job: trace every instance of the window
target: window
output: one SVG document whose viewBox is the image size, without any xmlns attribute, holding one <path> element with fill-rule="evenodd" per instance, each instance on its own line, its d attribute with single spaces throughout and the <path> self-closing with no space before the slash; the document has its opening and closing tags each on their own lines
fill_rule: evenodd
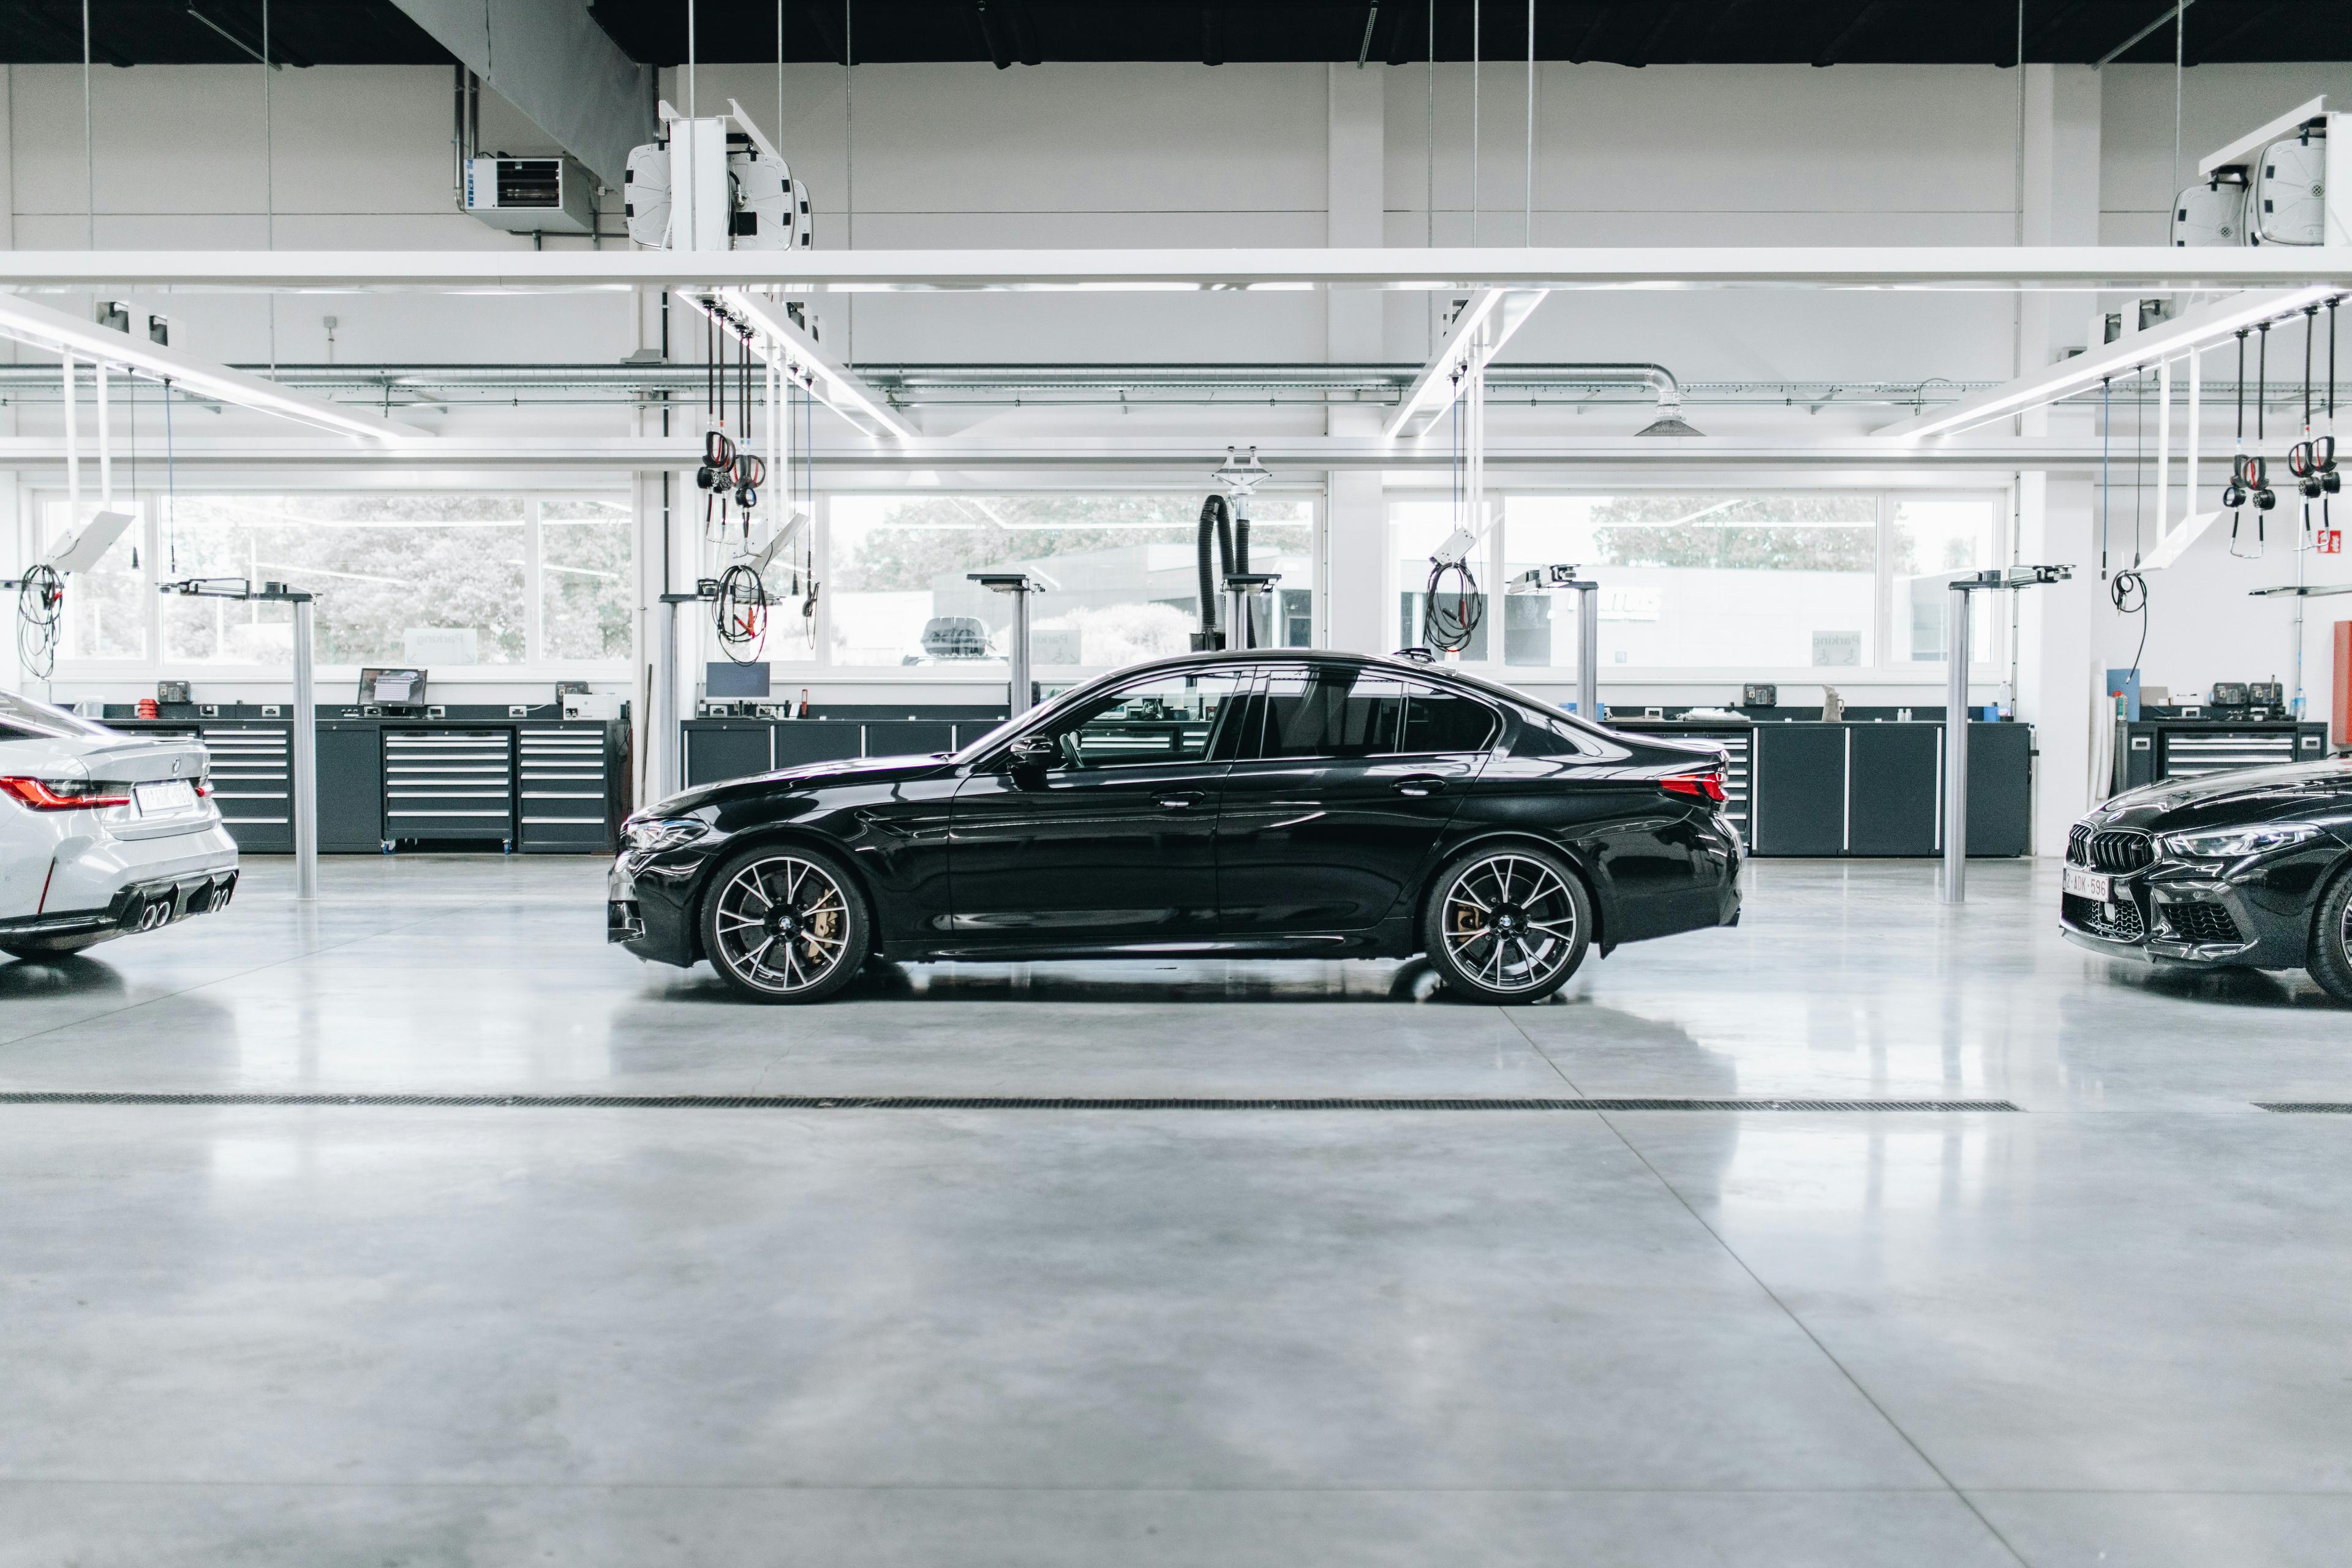
<svg viewBox="0 0 2352 1568">
<path fill-rule="evenodd" d="M 1299 757 L 1346 758 L 1394 752 L 1407 688 L 1392 677 L 1341 668 L 1274 671 L 1268 677 L 1265 722 L 1260 755 L 1270 758 Z"/>
<path fill-rule="evenodd" d="M 1495 500 L 1500 522 L 1481 540 L 1470 563 L 1481 591 L 1471 605 L 1480 620 L 1461 657 L 1467 665 L 1570 673 L 1578 664 L 1583 595 L 1564 589 L 1500 587 L 1542 567 L 1572 565 L 1596 584 L 1594 637 L 1601 678 L 1640 671 L 1815 672 L 1833 685 L 1840 670 L 1892 669 L 1942 659 L 1950 576 L 2004 560 L 2006 504 L 2002 495 L 1810 491 L 1785 493 L 1509 494 Z M 1389 508 L 1399 641 L 1423 643 L 1422 613 L 1431 552 L 1454 528 L 1455 510 L 1444 500 L 1409 500 Z M 1979 665 L 1998 664 L 2010 608 L 2001 595 L 1978 595 L 1974 649 Z"/>
<path fill-rule="evenodd" d="M 1513 496 L 1505 503 L 1506 577 L 1548 563 L 1577 563 L 1598 583 L 1599 656 L 1601 667 L 1833 667 L 1873 663 L 1878 508 L 1874 495 L 1752 496 L 1650 495 L 1630 496 Z M 1506 597 L 1505 663 L 1517 666 L 1571 667 L 1576 659 L 1575 595 L 1556 591 Z"/>
<path fill-rule="evenodd" d="M 1164 676 L 1126 686 L 1105 698 L 1094 711 L 1062 731 L 1059 737 L 1066 766 L 1087 770 L 1202 761 L 1208 756 L 1217 724 L 1240 685 L 1239 676 L 1228 671 Z"/>
<path fill-rule="evenodd" d="M 1026 571 L 1045 588 L 1031 604 L 1034 668 L 1106 668 L 1188 651 L 1200 616 L 1196 545 L 1200 494 L 997 496 L 835 496 L 829 502 L 825 546 L 830 565 L 824 602 L 831 631 L 819 658 L 838 667 L 979 666 L 1005 660 L 1012 601 L 967 580 L 972 571 Z M 1278 574 L 1269 605 L 1260 601 L 1259 645 L 1308 646 L 1313 637 L 1313 512 L 1305 501 L 1267 499 L 1255 503 L 1248 564 L 1253 572 Z"/>
<path fill-rule="evenodd" d="M 1496 727 L 1495 714 L 1475 700 L 1455 693 L 1409 687 L 1399 751 L 1417 754 L 1483 751 L 1490 744 Z"/>
<path fill-rule="evenodd" d="M 1521 726 L 1511 745 L 1511 755 L 1541 759 L 1577 758 L 1594 754 L 1591 746 L 1574 728 L 1564 721 L 1523 712 Z"/>
<path fill-rule="evenodd" d="M 630 660 L 634 617 L 632 502 L 625 492 L 542 499 L 512 494 L 184 494 L 139 502 L 142 520 L 100 564 L 68 585 L 64 659 L 141 659 L 173 673 L 207 666 L 283 668 L 292 658 L 289 605 L 156 594 L 161 583 L 194 576 L 284 582 L 314 595 L 315 658 L 320 666 L 419 665 L 443 675 L 456 668 L 560 662 L 571 667 Z M 49 539 L 65 526 L 61 500 L 42 510 Z"/>
<path fill-rule="evenodd" d="M 1990 498 L 1901 499 L 1895 503 L 1889 535 L 1890 567 L 1895 592 L 1894 630 L 1904 660 L 1941 663 L 1947 658 L 1947 608 L 1953 595 L 1948 584 L 1958 575 L 1998 563 L 2000 513 Z M 1974 606 L 1970 628 L 1972 662 L 1993 662 L 1998 651 L 1991 645 L 1995 595 L 1971 595 Z"/>
</svg>

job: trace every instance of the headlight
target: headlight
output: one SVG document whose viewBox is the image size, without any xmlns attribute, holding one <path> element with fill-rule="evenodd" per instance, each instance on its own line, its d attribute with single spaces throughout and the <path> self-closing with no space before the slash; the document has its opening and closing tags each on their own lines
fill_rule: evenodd
<svg viewBox="0 0 2352 1568">
<path fill-rule="evenodd" d="M 2166 848 L 2174 854 L 2197 858 L 2233 859 L 2267 852 L 2318 836 L 2323 829 L 2311 824 L 2284 823 L 2254 826 L 2166 835 L 2162 840 Z"/>
<path fill-rule="evenodd" d="M 623 838 L 629 850 L 641 854 L 653 854 L 688 845 L 711 832 L 709 825 L 697 818 L 634 818 L 624 825 Z"/>
</svg>

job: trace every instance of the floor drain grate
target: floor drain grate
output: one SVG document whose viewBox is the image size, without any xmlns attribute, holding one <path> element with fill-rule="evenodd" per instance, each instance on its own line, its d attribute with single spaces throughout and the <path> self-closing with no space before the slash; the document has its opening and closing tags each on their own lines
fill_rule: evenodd
<svg viewBox="0 0 2352 1568">
<path fill-rule="evenodd" d="M 2352 1102 L 2255 1102 L 2256 1108 L 2266 1111 L 2285 1113 L 2352 1115 Z"/>
<path fill-rule="evenodd" d="M 0 1091 L 0 1105 L 115 1105 L 266 1107 L 767 1110 L 876 1110 L 1308 1111 L 1690 1111 L 2014 1112 L 2020 1109 L 2007 1100 L 1600 1098 L 1523 1099 L 1379 1098 L 1215 1099 L 1212 1098 L 703 1095 L 560 1095 L 89 1092 L 65 1091 Z"/>
</svg>

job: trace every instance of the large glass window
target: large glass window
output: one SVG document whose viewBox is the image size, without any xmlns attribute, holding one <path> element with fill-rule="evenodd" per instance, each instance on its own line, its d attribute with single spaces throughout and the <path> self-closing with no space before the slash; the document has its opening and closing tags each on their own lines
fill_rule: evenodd
<svg viewBox="0 0 2352 1568">
<path fill-rule="evenodd" d="M 283 582 L 314 595 L 315 657 L 320 666 L 419 665 L 440 671 L 551 662 L 570 667 L 630 659 L 634 600 L 631 502 L 625 491 L 542 499 L 512 494 L 184 494 L 136 502 L 141 521 L 94 571 L 69 583 L 62 658 L 146 660 L 166 674 L 208 666 L 283 668 L 291 658 L 291 611 L 286 604 L 155 594 L 160 584 L 190 577 Z M 43 505 L 46 536 L 53 542 L 65 524 L 62 500 Z"/>
<path fill-rule="evenodd" d="M 1199 494 L 1003 496 L 837 496 L 830 501 L 826 609 L 831 623 L 827 661 L 841 666 L 968 666 L 1004 661 L 1012 601 L 967 580 L 974 571 L 1027 571 L 1045 590 L 1031 602 L 1033 665 L 1037 668 L 1110 668 L 1189 650 L 1199 616 L 1196 551 Z M 1255 503 L 1249 569 L 1279 576 L 1256 631 L 1260 646 L 1307 646 L 1313 637 L 1312 509 L 1307 502 L 1270 499 Z"/>
<path fill-rule="evenodd" d="M 1890 573 L 1894 590 L 1894 629 L 1897 659 L 1941 663 L 1947 658 L 1947 610 L 1953 595 L 1948 585 L 1954 578 L 2000 563 L 2000 510 L 1991 497 L 1898 500 L 1894 503 L 1889 531 Z M 1990 647 L 1998 595 L 1971 595 L 1974 606 L 1970 629 L 1972 663 L 1991 663 L 1999 651 Z"/>
<path fill-rule="evenodd" d="M 1482 539 L 1469 562 L 1480 589 L 1468 606 L 1478 621 L 1461 657 L 1465 662 L 1570 672 L 1578 662 L 1580 595 L 1559 589 L 1506 587 L 1538 568 L 1571 565 L 1596 584 L 1598 672 L 1681 669 L 1818 671 L 1833 684 L 1838 671 L 1942 660 L 1950 577 L 2003 560 L 2005 507 L 1999 494 L 1925 495 L 1818 491 L 1784 493 L 1511 494 L 1496 500 L 1501 523 Z M 1454 529 L 1454 509 L 1442 500 L 1393 501 L 1390 510 L 1396 630 L 1402 644 L 1422 643 L 1430 552 Z M 1979 595 L 1973 658 L 1980 667 L 2000 661 L 2006 600 Z"/>
<path fill-rule="evenodd" d="M 1512 496 L 1505 505 L 1506 577 L 1553 563 L 1578 564 L 1598 583 L 1599 658 L 1603 670 L 1617 666 L 1682 668 L 1749 665 L 1832 668 L 1873 663 L 1878 510 L 1874 495 L 1747 496 L 1643 494 L 1630 496 Z M 1575 663 L 1575 595 L 1555 591 L 1505 598 L 1505 663 L 1566 668 Z"/>
</svg>

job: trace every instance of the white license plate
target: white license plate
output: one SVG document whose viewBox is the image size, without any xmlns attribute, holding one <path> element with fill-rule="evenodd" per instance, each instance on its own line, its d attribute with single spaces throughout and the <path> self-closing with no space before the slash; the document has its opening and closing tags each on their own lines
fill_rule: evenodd
<svg viewBox="0 0 2352 1568">
<path fill-rule="evenodd" d="M 190 810 L 197 801 L 192 784 L 184 779 L 134 784 L 133 795 L 140 813 L 143 816 Z"/>
<path fill-rule="evenodd" d="M 2112 900 L 2113 879 L 2109 875 L 2096 873 L 2068 866 L 2062 869 L 2062 887 L 2065 894 L 2105 903 Z"/>
</svg>

